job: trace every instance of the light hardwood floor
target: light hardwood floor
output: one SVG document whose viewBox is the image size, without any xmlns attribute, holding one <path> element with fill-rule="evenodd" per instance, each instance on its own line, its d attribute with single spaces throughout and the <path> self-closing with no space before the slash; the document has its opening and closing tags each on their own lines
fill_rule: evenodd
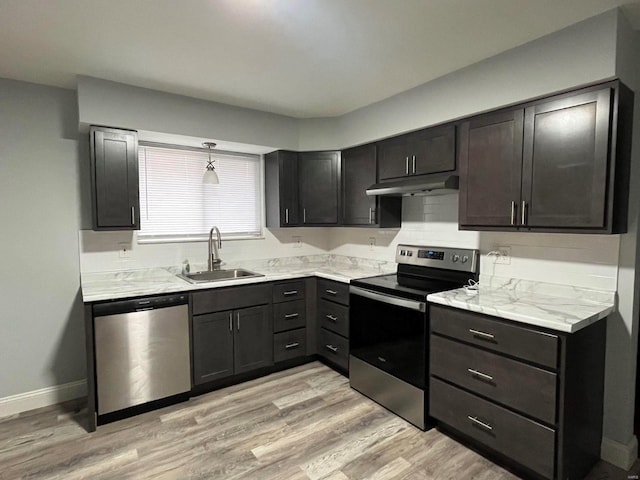
<svg viewBox="0 0 640 480">
<path fill-rule="evenodd" d="M 0 479 L 215 479 L 290 480 L 407 479 L 473 479 L 498 480 L 519 478 L 435 429 L 422 432 L 350 388 L 347 379 L 324 365 L 316 362 L 203 395 L 186 402 L 99 427 L 93 434 L 85 431 L 85 412 L 80 401 L 40 409 L 0 420 Z M 589 476 L 589 480 L 627 479 L 629 474 L 602 462 Z"/>
</svg>

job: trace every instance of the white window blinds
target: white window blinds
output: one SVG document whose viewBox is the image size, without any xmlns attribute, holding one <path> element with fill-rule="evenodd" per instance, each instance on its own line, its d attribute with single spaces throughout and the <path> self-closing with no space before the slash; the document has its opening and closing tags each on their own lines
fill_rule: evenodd
<svg viewBox="0 0 640 480">
<path fill-rule="evenodd" d="M 260 158 L 254 155 L 217 153 L 212 156 L 220 181 L 217 185 L 203 184 L 202 179 L 207 166 L 208 153 L 204 152 L 152 146 L 140 146 L 139 153 L 141 228 L 137 238 L 141 241 L 182 240 L 198 240 L 208 233 L 212 226 L 217 226 L 224 237 L 247 238 L 261 235 L 262 201 L 261 187 Z"/>
</svg>

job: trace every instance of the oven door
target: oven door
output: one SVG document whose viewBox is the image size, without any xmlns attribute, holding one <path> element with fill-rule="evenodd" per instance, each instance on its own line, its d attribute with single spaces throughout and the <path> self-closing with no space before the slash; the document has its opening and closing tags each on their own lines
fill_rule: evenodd
<svg viewBox="0 0 640 480">
<path fill-rule="evenodd" d="M 425 388 L 426 377 L 427 335 L 427 322 L 426 303 L 396 297 L 353 286 L 350 286 L 350 354 L 359 359 L 421 389 Z"/>
</svg>

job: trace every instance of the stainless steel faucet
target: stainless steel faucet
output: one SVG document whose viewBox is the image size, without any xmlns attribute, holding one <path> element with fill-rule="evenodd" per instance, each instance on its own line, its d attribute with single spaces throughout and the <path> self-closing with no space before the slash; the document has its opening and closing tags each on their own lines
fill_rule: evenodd
<svg viewBox="0 0 640 480">
<path fill-rule="evenodd" d="M 215 226 L 213 226 L 210 231 L 209 235 L 208 244 L 208 270 L 211 271 L 215 270 L 219 270 L 221 265 L 222 261 L 219 256 L 219 251 L 222 247 L 222 242 L 221 235 L 219 229 Z M 215 242 L 213 240 L 213 234 L 214 230 L 216 232 L 217 238 Z"/>
</svg>

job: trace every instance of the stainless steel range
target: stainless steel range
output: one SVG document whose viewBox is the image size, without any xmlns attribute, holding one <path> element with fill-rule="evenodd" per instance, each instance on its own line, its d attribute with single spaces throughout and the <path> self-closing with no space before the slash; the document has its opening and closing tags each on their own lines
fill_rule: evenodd
<svg viewBox="0 0 640 480">
<path fill-rule="evenodd" d="M 424 430 L 429 426 L 428 415 L 428 356 L 429 320 L 426 300 L 427 294 L 461 287 L 471 279 L 478 280 L 478 250 L 406 245 L 398 245 L 396 253 L 397 273 L 353 280 L 350 287 L 350 353 L 349 374 L 350 386 Z"/>
</svg>

